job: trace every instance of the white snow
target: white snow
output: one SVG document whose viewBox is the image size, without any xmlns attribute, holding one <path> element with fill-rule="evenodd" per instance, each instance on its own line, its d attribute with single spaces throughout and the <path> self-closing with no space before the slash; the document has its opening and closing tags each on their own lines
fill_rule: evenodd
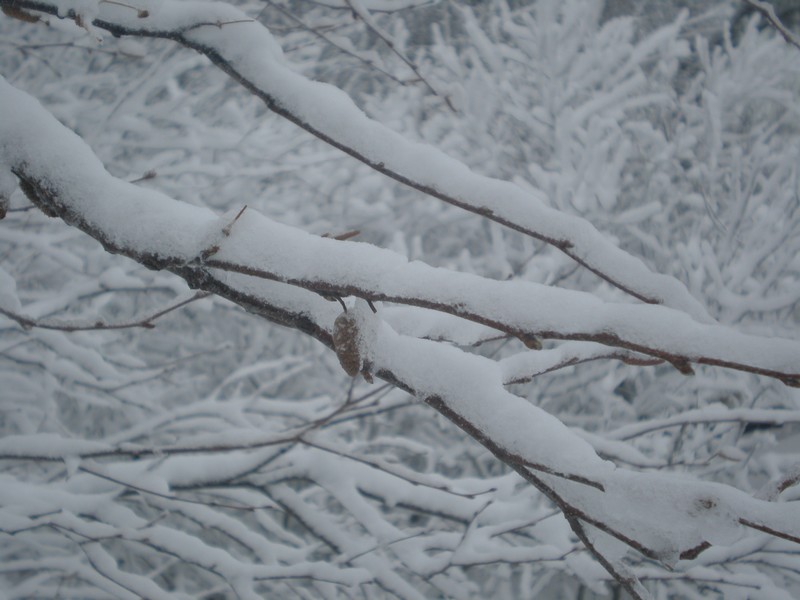
<svg viewBox="0 0 800 600">
<path fill-rule="evenodd" d="M 352 149 L 374 164 L 382 164 L 400 176 L 447 195 L 460 205 L 491 215 L 501 223 L 512 224 L 556 241 L 568 240 L 572 247 L 570 251 L 581 260 L 638 293 L 657 298 L 665 304 L 684 311 L 703 322 L 713 321 L 700 303 L 690 295 L 684 285 L 671 277 L 653 273 L 637 258 L 619 249 L 585 220 L 552 209 L 542 191 L 528 192 L 514 184 L 473 174 L 465 165 L 430 146 L 410 141 L 366 116 L 344 92 L 330 85 L 311 81 L 291 70 L 283 60 L 280 47 L 268 30 L 234 7 L 220 3 L 192 2 L 191 6 L 173 0 L 148 1 L 137 4 L 137 8 L 147 11 L 147 18 L 139 18 L 136 10 L 105 2 L 99 6 L 98 17 L 137 30 L 156 32 L 181 31 L 188 41 L 218 53 L 231 68 L 276 101 L 279 109 L 287 112 L 339 144 Z M 71 2 L 55 2 L 62 10 L 73 7 Z"/>
</svg>

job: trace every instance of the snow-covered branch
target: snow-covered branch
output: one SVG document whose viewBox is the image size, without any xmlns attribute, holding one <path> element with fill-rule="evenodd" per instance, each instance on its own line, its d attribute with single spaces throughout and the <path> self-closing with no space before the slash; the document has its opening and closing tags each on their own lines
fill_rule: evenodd
<svg viewBox="0 0 800 600">
<path fill-rule="evenodd" d="M 790 30 L 784 25 L 776 13 L 774 7 L 771 3 L 761 0 L 743 0 L 747 4 L 763 15 L 768 21 L 781 35 L 788 43 L 800 49 L 800 39 Z"/>
<path fill-rule="evenodd" d="M 281 4 L 283 15 L 256 0 L 211 2 L 0 1 L 8 18 L 0 18 L 0 72 L 0 106 L 0 260 L 0 583 L 11 597 L 53 596 L 94 597 L 571 597 L 627 590 L 631 596 L 791 598 L 800 590 L 797 445 L 799 352 L 794 326 L 798 316 L 797 77 L 795 50 L 752 24 L 718 43 L 694 34 L 718 17 L 677 15 L 655 32 L 636 20 L 610 18 L 601 0 L 491 0 L 470 5 L 409 0 L 330 0 Z M 394 86 L 370 69 L 348 70 L 319 34 L 379 66 L 392 59 L 380 38 L 353 22 L 353 7 L 364 22 L 385 9 L 414 8 L 371 22 L 459 106 L 454 115 L 418 86 Z M 394 129 L 433 145 L 412 143 L 364 116 L 342 92 L 313 78 L 329 80 Z M 580 261 L 641 301 L 628 299 L 583 268 Z M 676 278 L 655 276 L 617 245 Z M 521 184 L 478 176 L 433 146 L 486 173 Z M 419 190 L 446 202 L 413 201 Z M 253 94 L 289 120 L 271 117 Z M 381 172 L 410 185 L 394 186 Z"/>
<path fill-rule="evenodd" d="M 667 353 L 668 358 L 720 364 L 772 375 L 794 384 L 798 352 L 797 344 L 746 336 L 716 325 L 703 325 L 672 309 L 651 306 L 607 305 L 584 294 L 513 282 L 496 282 L 425 266 L 363 244 L 313 236 L 276 224 L 251 210 L 237 210 L 221 217 L 111 177 L 79 137 L 64 128 L 31 98 L 2 81 L 0 96 L 10 116 L 0 130 L 2 164 L 19 178 L 22 189 L 42 210 L 90 233 L 110 251 L 124 254 L 152 268 L 172 270 L 195 286 L 221 294 L 248 307 L 294 302 L 281 295 L 288 288 L 282 284 L 271 293 L 252 277 L 275 280 L 318 293 L 348 295 L 421 305 L 464 316 L 514 333 L 566 338 L 578 336 L 571 327 L 596 327 L 598 338 L 653 355 Z M 743 525 L 791 540 L 800 539 L 794 508 L 758 501 L 725 486 L 683 481 L 678 493 L 673 478 L 627 472 L 599 459 L 592 446 L 544 411 L 505 391 L 503 369 L 497 363 L 435 342 L 398 335 L 360 300 L 348 309 L 358 366 L 409 391 L 457 424 L 554 501 L 571 520 L 578 536 L 586 536 L 582 523 L 587 523 L 649 557 L 669 562 L 721 538 L 704 524 L 710 519 L 728 533 Z M 315 294 L 304 293 L 303 312 L 275 319 L 328 340 L 335 308 Z M 226 449 L 260 448 L 302 441 L 299 435 L 241 443 L 242 432 L 226 432 L 239 440 Z M 597 551 L 593 542 L 586 544 L 635 597 L 643 597 L 640 585 Z M 181 452 L 212 450 L 217 443 L 208 444 Z M 105 448 L 97 456 L 112 455 L 119 450 Z M 635 340 L 652 339 L 647 345 Z"/>
<path fill-rule="evenodd" d="M 281 49 L 268 30 L 237 9 L 225 4 L 205 4 L 195 7 L 185 1 L 139 2 L 135 10 L 114 4 L 102 3 L 89 12 L 85 3 L 31 0 L 3 0 L 0 4 L 73 18 L 118 36 L 139 36 L 171 39 L 203 53 L 225 72 L 266 103 L 269 108 L 326 142 L 384 174 L 417 190 L 553 245 L 606 281 L 645 302 L 661 304 L 683 311 L 704 323 L 711 320 L 703 306 L 675 278 L 653 273 L 637 258 L 619 249 L 585 220 L 550 208 L 543 193 L 528 193 L 514 184 L 477 175 L 462 164 L 430 146 L 409 141 L 381 124 L 366 117 L 343 92 L 331 86 L 311 81 L 291 70 L 284 62 Z"/>
<path fill-rule="evenodd" d="M 154 321 L 169 313 L 179 309 L 194 301 L 207 297 L 209 292 L 198 292 L 189 298 L 178 301 L 170 306 L 143 317 L 126 322 L 108 323 L 101 320 L 97 320 L 91 323 L 48 321 L 33 319 L 6 309 L 0 306 L 0 314 L 1 314 L 16 322 L 24 328 L 38 328 L 71 332 L 76 331 L 108 330 L 117 329 L 140 328 L 150 329 L 155 327 Z"/>
<path fill-rule="evenodd" d="M 722 366 L 774 377 L 791 386 L 800 386 L 800 343 L 748 336 L 718 325 L 701 324 L 679 311 L 660 306 L 606 303 L 589 294 L 522 282 L 501 282 L 408 262 L 404 257 L 360 243 L 317 237 L 277 224 L 249 209 L 218 217 L 209 211 L 180 204 L 111 177 L 83 143 L 18 91 L 3 82 L 3 99 L 17 117 L 3 127 L 5 164 L 20 180 L 23 191 L 47 214 L 60 217 L 95 237 L 111 252 L 124 254 L 151 268 L 173 270 L 198 287 L 217 270 L 281 282 L 325 295 L 349 296 L 414 305 L 446 312 L 525 338 L 545 338 L 592 341 L 617 346 L 669 361 L 682 372 L 691 373 L 690 363 Z"/>
</svg>

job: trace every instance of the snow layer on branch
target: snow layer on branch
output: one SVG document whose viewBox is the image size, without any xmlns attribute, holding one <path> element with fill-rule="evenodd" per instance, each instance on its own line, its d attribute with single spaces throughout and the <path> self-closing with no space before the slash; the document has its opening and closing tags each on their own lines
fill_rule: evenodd
<svg viewBox="0 0 800 600">
<path fill-rule="evenodd" d="M 4 118 L 0 125 L 0 163 L 37 180 L 46 189 L 59 190 L 60 202 L 70 207 L 64 219 L 74 225 L 85 223 L 89 227 L 103 232 L 116 246 L 136 248 L 142 253 L 188 260 L 197 256 L 204 246 L 206 235 L 198 232 L 217 232 L 216 217 L 213 212 L 181 203 L 177 204 L 165 195 L 133 186 L 111 176 L 81 138 L 63 126 L 34 99 L 15 88 L 0 77 L 0 90 L 4 112 L 15 118 Z"/>
<path fill-rule="evenodd" d="M 9 207 L 11 195 L 17 188 L 17 182 L 15 177 L 5 168 L 0 168 L 0 217 L 4 217 Z"/>
<path fill-rule="evenodd" d="M 722 364 L 745 365 L 796 377 L 800 363 L 800 344 L 793 341 L 750 336 L 722 326 L 701 324 L 682 312 L 661 306 L 604 302 L 591 294 L 517 281 L 497 281 L 429 266 L 417 261 L 409 262 L 404 256 L 366 244 L 318 237 L 274 222 L 252 210 L 245 210 L 236 221 L 231 215 L 216 217 L 211 211 L 175 201 L 158 192 L 146 190 L 112 177 L 80 138 L 62 126 L 33 99 L 1 80 L 0 95 L 9 118 L 0 123 L 0 162 L 35 180 L 53 197 L 39 200 L 53 203 L 65 220 L 88 231 L 118 252 L 126 252 L 144 262 L 150 257 L 158 257 L 171 267 L 199 260 L 213 248 L 209 264 L 225 264 L 227 270 L 238 270 L 310 289 L 452 310 L 472 320 L 510 331 L 561 338 L 588 337 L 638 350 L 649 349 L 692 360 L 712 360 Z"/>
<path fill-rule="evenodd" d="M 701 325 L 683 313 L 666 307 L 604 302 L 591 294 L 554 288 L 529 282 L 489 280 L 478 276 L 434 268 L 417 261 L 408 262 L 402 255 L 358 242 L 345 242 L 313 236 L 273 222 L 253 211 L 246 211 L 237 222 L 230 239 L 214 257 L 233 264 L 257 266 L 283 282 L 295 282 L 348 294 L 357 293 L 373 298 L 459 308 L 463 316 L 480 315 L 501 325 L 533 334 L 546 332 L 554 337 L 615 335 L 630 345 L 660 349 L 669 354 L 695 358 L 707 356 L 730 363 L 749 364 L 786 373 L 796 373 L 800 364 L 800 345 L 788 340 L 756 338 L 719 325 Z"/>
<path fill-rule="evenodd" d="M 459 317 L 432 310 L 405 306 L 386 306 L 381 309 L 381 316 L 397 332 L 408 336 L 448 342 L 463 346 L 475 345 L 491 339 L 495 339 L 500 335 L 496 329 L 470 322 L 466 323 Z"/>
<path fill-rule="evenodd" d="M 578 260 L 631 290 L 683 311 L 704 322 L 712 321 L 702 305 L 690 295 L 685 286 L 674 278 L 653 273 L 637 258 L 621 250 L 605 238 L 588 221 L 551 209 L 543 192 L 527 192 L 513 183 L 484 177 L 471 172 L 466 166 L 428 145 L 412 142 L 365 115 L 344 92 L 333 86 L 312 81 L 293 71 L 284 63 L 279 46 L 267 29 L 229 5 L 207 2 L 151 1 L 138 7 L 147 10 L 146 18 L 139 18 L 137 11 L 115 4 L 104 3 L 100 7 L 99 19 L 140 34 L 170 37 L 179 34 L 191 45 L 209 55 L 231 73 L 257 89 L 271 107 L 300 125 L 316 132 L 338 147 L 350 150 L 375 167 L 393 172 L 400 180 L 411 182 L 458 205 L 493 218 L 511 227 L 531 232 L 562 246 Z"/>
<path fill-rule="evenodd" d="M 668 565 L 675 565 L 682 551 L 696 547 L 705 542 L 717 545 L 731 545 L 743 535 L 746 529 L 741 521 L 752 523 L 792 536 L 800 537 L 800 509 L 792 503 L 774 503 L 756 499 L 730 486 L 699 481 L 679 474 L 642 473 L 618 468 L 611 474 L 599 477 L 605 486 L 606 492 L 547 475 L 542 476 L 556 491 L 588 514 L 604 514 L 604 524 L 629 536 L 653 551 L 659 559 Z"/>
<path fill-rule="evenodd" d="M 401 380 L 415 383 L 415 392 L 420 399 L 437 398 L 477 427 L 486 438 L 494 441 L 507 450 L 531 462 L 553 465 L 555 470 L 594 479 L 613 471 L 613 464 L 600 460 L 590 444 L 577 436 L 556 418 L 519 397 L 504 391 L 500 368 L 492 361 L 435 342 L 400 336 L 376 316 L 363 313 L 361 317 L 373 320 L 374 342 L 364 351 L 376 369 L 386 366 Z"/>
<path fill-rule="evenodd" d="M 276 279 L 297 285 L 357 291 L 366 295 L 385 294 L 440 303 L 476 315 L 487 315 L 502 324 L 570 333 L 584 328 L 688 354 L 711 352 L 718 358 L 796 370 L 799 356 L 797 343 L 746 336 L 720 326 L 700 325 L 683 313 L 662 307 L 605 303 L 589 295 L 521 282 L 499 282 L 431 267 L 365 244 L 320 238 L 277 224 L 249 209 L 232 226 L 230 216 L 221 217 L 112 178 L 78 136 L 68 132 L 26 95 L 0 80 L 0 98 L 9 118 L 0 122 L 0 163 L 39 183 L 50 195 L 41 202 L 51 202 L 68 221 L 88 229 L 121 249 L 187 262 L 197 258 L 212 245 L 221 246 L 213 257 L 265 272 Z M 669 563 L 679 551 L 708 539 L 729 543 L 740 534 L 741 517 L 778 531 L 797 532 L 797 507 L 756 501 L 726 486 L 699 484 L 692 480 L 623 471 L 598 458 L 592 447 L 552 416 L 503 390 L 503 372 L 497 363 L 433 342 L 403 337 L 362 307 L 359 315 L 373 332 L 360 349 L 376 369 L 386 368 L 424 399 L 438 398 L 477 429 L 483 437 L 526 461 L 542 464 L 554 471 L 601 482 L 607 491 L 555 477 L 541 476 L 575 505 L 600 517 L 653 549 Z M 197 541 L 171 535 L 156 527 L 154 540 L 175 551 Z M 207 564 L 224 564 L 225 557 L 199 548 L 194 555 Z M 219 463 L 207 472 L 197 468 L 191 478 L 212 476 Z M 230 225 L 229 237 L 220 233 Z"/>
</svg>

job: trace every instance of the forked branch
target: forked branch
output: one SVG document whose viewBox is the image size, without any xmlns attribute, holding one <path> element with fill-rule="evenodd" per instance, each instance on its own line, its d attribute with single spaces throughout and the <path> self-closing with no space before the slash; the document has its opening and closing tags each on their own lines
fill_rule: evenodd
<svg viewBox="0 0 800 600">
<path fill-rule="evenodd" d="M 203 5 L 203 9 L 193 7 L 192 3 L 162 1 L 159 5 L 171 4 L 170 14 L 179 13 L 194 19 L 194 23 L 176 28 L 149 13 L 147 18 L 139 18 L 131 11 L 104 11 L 102 6 L 93 26 L 119 36 L 157 37 L 174 40 L 207 56 L 212 62 L 264 102 L 272 110 L 327 143 L 391 178 L 426 194 L 554 246 L 610 284 L 645 303 L 662 304 L 684 311 L 703 323 L 712 321 L 705 309 L 677 279 L 652 272 L 639 260 L 611 243 L 586 220 L 549 208 L 542 193 L 528 193 L 512 183 L 480 176 L 471 172 L 466 166 L 432 147 L 408 141 L 391 130 L 367 117 L 337 88 L 309 80 L 294 72 L 284 63 L 277 43 L 266 29 L 233 7 L 222 5 Z M 0 0 L 0 5 L 58 15 L 58 3 L 44 0 Z M 233 30 L 203 25 L 234 22 L 248 28 L 248 36 L 238 36 Z M 74 19 L 79 16 L 71 10 L 68 16 Z M 140 1 L 143 10 L 151 3 Z M 245 55 L 256 60 L 241 61 Z"/>
</svg>

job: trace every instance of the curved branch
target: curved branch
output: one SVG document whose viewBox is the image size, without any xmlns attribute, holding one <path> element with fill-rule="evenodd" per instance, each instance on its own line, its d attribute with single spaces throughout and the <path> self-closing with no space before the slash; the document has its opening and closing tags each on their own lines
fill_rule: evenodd
<svg viewBox="0 0 800 600">
<path fill-rule="evenodd" d="M 627 349 L 670 362 L 685 374 L 691 374 L 690 363 L 720 366 L 773 377 L 792 387 L 800 386 L 800 345 L 791 341 L 748 336 L 722 326 L 700 324 L 684 314 L 665 307 L 606 303 L 587 293 L 554 288 L 529 282 L 497 281 L 431 267 L 417 261 L 409 264 L 403 256 L 363 244 L 322 238 L 272 222 L 254 211 L 237 215 L 235 235 L 230 235 L 230 218 L 213 218 L 211 212 L 179 205 L 163 206 L 141 189 L 87 167 L 70 157 L 69 170 L 99 190 L 112 183 L 119 191 L 116 206 L 125 217 L 125 232 L 113 217 L 106 222 L 95 222 L 101 204 L 106 215 L 114 201 L 96 194 L 75 204 L 69 178 L 50 173 L 46 161 L 28 162 L 21 158 L 26 152 L 14 151 L 7 159 L 25 194 L 47 214 L 58 216 L 100 241 L 109 252 L 124 254 L 153 269 L 167 269 L 185 278 L 191 285 L 203 288 L 216 270 L 285 283 L 323 295 L 343 297 L 352 295 L 371 301 L 387 301 L 433 309 L 458 316 L 520 337 L 591 341 Z M 183 247 L 162 241 L 174 237 L 170 224 L 182 220 L 189 235 Z M 50 138 L 26 135 L 24 143 L 36 146 Z M 137 220 L 142 224 L 156 220 L 163 230 L 141 226 L 128 229 Z M 139 230 L 146 232 L 138 239 L 124 239 Z"/>
<path fill-rule="evenodd" d="M 6 118 L 0 121 L 0 166 L 18 175 L 22 189 L 43 211 L 91 234 L 111 252 L 121 253 L 153 269 L 167 269 L 187 280 L 193 287 L 219 294 L 273 320 L 305 332 L 329 345 L 336 308 L 319 297 L 318 293 L 356 294 L 368 299 L 392 299 L 435 308 L 515 333 L 602 341 L 676 362 L 694 360 L 773 376 L 797 384 L 800 349 L 796 343 L 745 336 L 719 326 L 699 324 L 683 313 L 662 307 L 603 303 L 589 295 L 517 282 L 498 282 L 407 262 L 400 256 L 362 244 L 319 238 L 274 223 L 252 211 L 221 217 L 111 177 L 83 142 L 60 124 L 36 102 L 0 79 L 0 95 Z M 794 507 L 754 500 L 731 487 L 631 472 L 601 460 L 587 443 L 546 412 L 504 391 L 502 371 L 496 363 L 437 343 L 400 336 L 360 303 L 354 311 L 375 336 L 364 349 L 364 358 L 376 375 L 410 392 L 447 417 L 550 498 L 569 517 L 581 519 L 655 560 L 704 546 L 697 526 L 709 513 L 793 541 L 800 539 L 800 520 L 789 518 Z M 260 445 L 288 443 L 297 436 L 258 440 Z M 616 570 L 610 573 L 624 585 L 634 585 Z M 665 549 L 656 546 L 663 540 L 670 542 Z"/>
<path fill-rule="evenodd" d="M 663 304 L 686 312 L 702 322 L 713 322 L 706 310 L 677 279 L 651 271 L 637 258 L 623 251 L 608 240 L 588 221 L 550 208 L 543 193 L 530 193 L 509 182 L 476 175 L 461 163 L 429 145 L 411 142 L 363 114 L 346 94 L 333 86 L 308 80 L 285 65 L 279 45 L 266 28 L 255 22 L 243 22 L 247 15 L 231 6 L 205 3 L 196 7 L 190 2 L 138 0 L 140 19 L 134 11 L 102 4 L 93 26 L 117 36 L 135 36 L 171 39 L 205 55 L 222 70 L 264 102 L 268 108 L 324 141 L 389 177 L 435 198 L 492 220 L 519 232 L 552 245 L 607 282 L 645 303 Z M 1 5 L 58 15 L 59 3 L 51 0 L 0 0 Z M 81 18 L 70 9 L 69 18 Z"/>
<path fill-rule="evenodd" d="M 618 360 L 629 365 L 642 366 L 654 366 L 663 363 L 661 359 L 648 357 L 638 353 L 621 350 L 610 350 L 605 346 L 597 344 L 580 342 L 567 342 L 557 348 L 535 352 L 526 352 L 509 357 L 500 361 L 500 365 L 504 372 L 504 381 L 506 385 L 530 382 L 538 376 L 564 368 L 597 360 Z"/>
</svg>

